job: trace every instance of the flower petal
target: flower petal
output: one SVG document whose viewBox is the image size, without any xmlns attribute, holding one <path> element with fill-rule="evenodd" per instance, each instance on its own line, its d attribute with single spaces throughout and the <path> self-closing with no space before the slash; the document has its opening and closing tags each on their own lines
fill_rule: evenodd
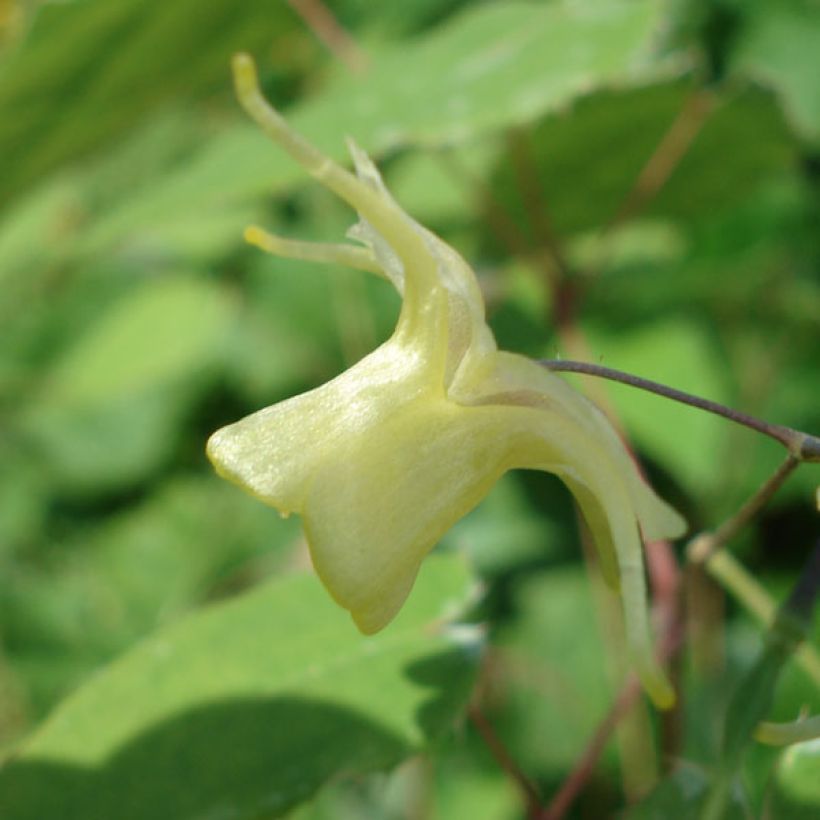
<svg viewBox="0 0 820 820">
<path fill-rule="evenodd" d="M 589 428 L 570 417 L 542 408 L 490 405 L 485 408 L 503 416 L 505 429 L 514 444 L 510 452 L 514 462 L 509 466 L 544 470 L 558 474 L 576 495 L 601 552 L 604 572 L 612 574 L 612 551 L 616 558 L 628 648 L 638 675 L 645 689 L 660 708 L 668 708 L 674 701 L 674 692 L 654 658 L 649 622 L 642 546 L 639 534 L 636 511 L 632 504 L 628 479 L 617 459 L 611 456 L 600 436 L 591 436 Z"/>
<path fill-rule="evenodd" d="M 348 203 L 378 232 L 401 263 L 403 274 L 403 303 L 394 338 L 400 342 L 426 347 L 430 352 L 446 345 L 447 329 L 446 319 L 447 299 L 440 282 L 438 261 L 432 253 L 423 231 L 395 202 L 385 189 L 374 187 L 369 180 L 362 180 L 324 155 L 290 127 L 278 111 L 271 106 L 261 93 L 253 61 L 247 54 L 238 54 L 233 59 L 234 77 L 238 98 L 247 111 L 266 133 L 322 184 Z"/>
<path fill-rule="evenodd" d="M 431 256 L 436 260 L 439 283 L 446 291 L 448 299 L 448 357 L 444 384 L 449 385 L 463 357 L 471 350 L 475 356 L 490 353 L 496 349 L 495 342 L 486 324 L 483 298 L 475 274 L 463 258 L 448 245 L 405 213 L 405 218 L 415 231 L 422 236 Z M 403 264 L 385 237 L 360 213 L 360 222 L 350 230 L 349 235 L 362 241 L 370 248 L 399 291 L 403 293 L 404 283 Z M 378 170 L 367 154 L 350 140 L 349 145 L 358 177 L 376 190 L 397 209 L 401 210 L 384 184 Z"/>
<path fill-rule="evenodd" d="M 373 633 L 388 623 L 406 598 L 423 557 L 454 522 L 477 504 L 504 471 L 515 467 L 552 471 L 562 477 L 576 497 L 597 542 L 605 577 L 620 582 L 628 643 L 642 681 L 659 706 L 669 705 L 674 694 L 652 657 L 639 522 L 648 537 L 677 535 L 683 530 L 683 520 L 645 485 L 623 444 L 601 411 L 557 377 L 524 357 L 499 352 L 485 320 L 480 290 L 472 270 L 455 251 L 409 217 L 391 197 L 369 157 L 351 145 L 357 176 L 339 166 L 294 132 L 261 95 L 251 58 L 240 54 L 233 62 L 239 100 L 264 130 L 312 175 L 356 209 L 361 221 L 352 234 L 366 245 L 366 249 L 337 245 L 310 246 L 251 230 L 250 239 L 275 252 L 303 258 L 332 259 L 386 275 L 403 294 L 402 311 L 392 339 L 326 386 L 252 415 L 212 435 L 207 449 L 219 472 L 284 512 L 301 511 L 316 569 L 337 601 L 349 610 L 362 630 Z"/>
<path fill-rule="evenodd" d="M 387 421 L 357 437 L 349 437 L 324 464 L 311 486 L 304 511 L 304 524 L 315 568 L 338 604 L 349 610 L 360 629 L 368 634 L 382 629 L 398 611 L 409 592 L 421 561 L 448 529 L 483 498 L 506 467 L 506 449 L 504 439 L 491 434 L 465 419 L 462 411 L 442 398 L 434 401 L 424 399 L 396 410 Z"/>
<path fill-rule="evenodd" d="M 448 393 L 454 401 L 470 405 L 491 403 L 518 404 L 555 410 L 575 419 L 617 464 L 626 483 L 630 498 L 645 537 L 650 540 L 661 538 L 675 538 L 684 534 L 687 527 L 685 520 L 671 507 L 656 495 L 652 488 L 644 481 L 626 448 L 609 421 L 598 407 L 564 381 L 561 377 L 547 370 L 532 360 L 513 353 L 500 352 L 465 363 Z"/>
<path fill-rule="evenodd" d="M 406 404 L 433 393 L 441 394 L 441 388 L 432 376 L 424 354 L 388 342 L 333 380 L 318 388 L 261 410 L 215 432 L 208 441 L 207 453 L 220 475 L 236 483 L 261 500 L 285 514 L 302 511 L 308 487 L 319 467 L 350 439 L 363 436 L 390 418 Z"/>
<path fill-rule="evenodd" d="M 618 574 L 621 582 L 628 643 L 642 682 L 660 705 L 669 705 L 672 690 L 654 661 L 648 622 L 642 552 L 635 513 L 618 467 L 596 441 L 570 417 L 542 408 L 491 405 L 462 408 L 443 399 L 422 398 L 397 409 L 386 422 L 341 441 L 329 459 L 324 460 L 309 488 L 303 512 L 314 567 L 337 602 L 350 611 L 359 628 L 368 633 L 379 631 L 395 616 L 409 592 L 422 559 L 453 524 L 480 502 L 503 472 L 516 467 L 546 470 L 566 479 L 587 513 L 594 508 L 591 525 L 614 543 Z"/>
</svg>

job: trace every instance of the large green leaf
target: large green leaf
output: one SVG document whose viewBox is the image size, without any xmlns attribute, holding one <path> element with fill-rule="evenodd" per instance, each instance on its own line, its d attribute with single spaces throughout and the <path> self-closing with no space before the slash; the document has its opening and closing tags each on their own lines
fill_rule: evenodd
<svg viewBox="0 0 820 820">
<path fill-rule="evenodd" d="M 484 131 L 529 122 L 547 111 L 562 107 L 575 97 L 603 83 L 639 81 L 658 71 L 650 59 L 651 36 L 658 21 L 656 4 L 649 2 L 608 2 L 591 6 L 574 3 L 499 2 L 478 5 L 416 42 L 397 44 L 375 56 L 369 73 L 361 78 L 345 77 L 300 111 L 293 122 L 322 144 L 332 143 L 341 128 L 362 139 L 367 147 L 379 151 L 410 142 L 437 145 L 464 140 Z"/>
<path fill-rule="evenodd" d="M 319 95 L 288 114 L 294 126 L 334 157 L 344 157 L 344 135 L 351 135 L 374 154 L 407 144 L 440 145 L 467 139 L 491 130 L 531 121 L 547 111 L 554 111 L 601 83 L 642 81 L 658 72 L 649 58 L 649 42 L 657 19 L 653 2 L 609 3 L 592 11 L 572 4 L 490 3 L 468 10 L 426 36 L 380 49 L 373 56 L 368 73 L 358 77 L 342 76 Z M 290 185 L 305 175 L 285 154 L 269 145 L 264 135 L 250 123 L 227 130 L 184 166 L 155 185 L 136 208 L 160 222 L 178 217 L 181 202 L 202 208 L 203 203 L 228 202 Z"/>
<path fill-rule="evenodd" d="M 406 144 L 442 145 L 533 119 L 602 84 L 643 82 L 659 72 L 648 47 L 658 18 L 652 2 L 610 2 L 594 11 L 569 4 L 540 5 L 519 2 L 486 4 L 467 11 L 414 41 L 375 47 L 370 69 L 364 76 L 341 76 L 289 115 L 294 125 L 334 157 L 345 157 L 344 136 L 350 134 L 376 154 Z M 116 250 L 119 254 L 193 258 L 223 252 L 253 214 L 246 201 L 304 178 L 304 173 L 253 125 L 244 123 L 227 128 L 197 151 L 194 137 L 184 162 L 167 162 L 161 173 L 122 187 L 118 198 L 97 189 L 98 183 L 92 178 L 80 242 L 68 250 L 93 258 Z M 49 131 L 39 139 L 62 150 L 76 138 L 62 131 L 73 127 L 80 142 L 94 142 L 96 118 L 76 116 L 60 129 L 61 142 Z M 159 112 L 131 94 L 115 103 L 122 116 L 133 121 L 141 112 L 155 120 Z M 79 99 L 114 93 L 125 87 L 126 77 L 93 82 Z M 120 26 L 128 15 L 103 12 L 92 2 L 88 25 Z M 168 38 L 185 15 L 160 15 L 150 36 Z M 26 86 L 24 73 L 5 108 L 17 106 Z M 173 88 L 183 95 L 182 79 L 176 76 L 171 86 L 161 82 L 163 100 Z M 126 177 L 134 163 L 133 158 L 117 163 Z M 231 87 L 226 58 L 222 88 Z M 27 163 L 18 163 L 14 172 L 24 173 Z M 37 53 L 38 36 L 33 38 L 32 52 Z M 0 83 L 0 112 L 3 108 L 3 87 Z M 129 0 L 135 8 L 147 0 Z M 227 46 L 220 42 L 216 51 L 222 54 Z M 139 89 L 149 81 L 140 76 Z M 146 119 L 146 130 L 155 126 Z"/>
<path fill-rule="evenodd" d="M 276 817 L 311 794 L 327 779 L 389 767 L 422 747 L 453 720 L 464 704 L 472 683 L 480 642 L 476 631 L 448 630 L 444 621 L 461 610 L 472 587 L 469 574 L 459 556 L 429 559 L 406 609 L 389 628 L 377 636 L 363 638 L 311 574 L 285 576 L 235 600 L 207 609 L 156 635 L 104 671 L 68 700 L 0 773 L 0 815 L 6 820 L 112 820 L 179 820 L 220 817 L 243 818 Z"/>
<path fill-rule="evenodd" d="M 191 277 L 167 274 L 141 284 L 106 312 L 57 364 L 48 380 L 47 397 L 50 402 L 85 405 L 107 400 L 113 395 L 127 395 L 201 371 L 213 361 L 226 326 L 232 315 L 232 304 L 226 289 Z"/>
<path fill-rule="evenodd" d="M 36 571 L 31 568 L 10 567 L 0 578 L 0 612 L 7 663 L 21 676 L 29 694 L 29 717 L 38 719 L 81 678 L 163 624 L 167 623 L 208 597 L 247 586 L 256 578 L 284 565 L 298 541 L 298 522 L 295 517 L 282 523 L 271 509 L 238 491 L 228 491 L 215 474 L 199 477 L 177 478 L 162 485 L 144 502 L 130 507 L 71 538 L 61 538 L 57 552 Z M 16 502 L 26 516 L 25 493 L 33 490 L 27 474 L 15 471 L 20 491 L 4 485 L 0 510 L 0 527 L 13 544 L 23 540 L 9 525 L 7 506 Z M 36 493 L 28 503 L 43 503 Z M 36 663 L 45 656 L 50 665 Z"/>
</svg>

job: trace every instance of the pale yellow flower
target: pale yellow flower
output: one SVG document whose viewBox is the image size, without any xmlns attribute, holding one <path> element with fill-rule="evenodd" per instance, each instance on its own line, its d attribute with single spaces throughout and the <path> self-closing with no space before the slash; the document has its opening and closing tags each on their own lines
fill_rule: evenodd
<svg viewBox="0 0 820 820">
<path fill-rule="evenodd" d="M 559 475 L 572 491 L 595 538 L 606 579 L 622 593 L 628 641 L 637 672 L 656 704 L 670 705 L 674 694 L 652 657 L 639 522 L 647 538 L 672 537 L 684 531 L 683 520 L 644 484 L 622 443 L 600 411 L 558 377 L 527 358 L 498 350 L 485 318 L 482 298 L 473 271 L 453 249 L 409 217 L 391 197 L 369 157 L 350 144 L 357 176 L 343 169 L 296 134 L 260 94 L 251 58 L 240 54 L 233 63 L 239 98 L 266 132 L 313 176 L 357 210 L 361 220 L 351 233 L 362 245 L 321 245 L 284 240 L 252 227 L 246 238 L 271 252 L 296 258 L 331 260 L 384 275 L 404 297 L 396 329 L 388 341 L 329 383 L 253 414 L 216 432 L 208 442 L 208 453 L 218 472 L 281 512 L 301 514 L 315 569 L 335 600 L 348 611 L 362 632 L 374 633 L 387 625 L 407 599 L 422 560 L 447 530 L 483 499 L 504 471 L 516 468 L 545 470 Z"/>
</svg>

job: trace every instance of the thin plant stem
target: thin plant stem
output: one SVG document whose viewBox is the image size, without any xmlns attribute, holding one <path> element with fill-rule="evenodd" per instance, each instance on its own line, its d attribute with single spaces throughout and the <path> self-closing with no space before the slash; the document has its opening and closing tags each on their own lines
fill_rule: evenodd
<svg viewBox="0 0 820 820">
<path fill-rule="evenodd" d="M 767 591 L 752 574 L 747 571 L 731 554 L 725 551 L 720 551 L 712 555 L 705 564 L 707 571 L 748 611 L 764 626 L 770 626 L 776 614 L 776 605 Z M 814 646 L 804 642 L 795 652 L 797 662 L 815 683 L 820 687 L 820 654 Z"/>
<path fill-rule="evenodd" d="M 538 361 L 546 368 L 555 372 L 571 372 L 594 376 L 622 383 L 723 417 L 761 433 L 779 442 L 799 461 L 820 462 L 820 438 L 802 432 L 785 426 L 770 423 L 724 405 L 644 378 L 603 366 L 585 362 L 556 359 Z"/>
<path fill-rule="evenodd" d="M 755 731 L 754 736 L 757 741 L 766 745 L 783 746 L 820 738 L 820 715 L 805 717 L 793 722 L 778 723 L 772 722 L 760 722 Z"/>
<path fill-rule="evenodd" d="M 642 690 L 635 676 L 630 676 L 619 692 L 609 711 L 599 724 L 580 757 L 561 787 L 544 810 L 538 816 L 537 820 L 559 820 L 564 817 L 590 777 L 610 738 L 620 723 L 640 697 Z M 665 634 L 661 649 L 661 658 L 668 659 L 676 653 L 682 640 L 682 631 L 676 630 Z"/>
<path fill-rule="evenodd" d="M 458 184 L 479 202 L 483 212 L 484 219 L 497 240 L 511 253 L 531 263 L 546 282 L 551 291 L 557 286 L 559 271 L 552 259 L 535 253 L 531 247 L 527 237 L 496 196 L 491 187 L 475 176 L 458 158 L 457 154 L 450 150 L 435 153 L 445 172 Z"/>
<path fill-rule="evenodd" d="M 520 769 L 486 717 L 478 706 L 474 704 L 468 708 L 468 716 L 482 738 L 485 744 L 501 768 L 513 781 L 521 793 L 527 807 L 528 816 L 532 818 L 538 818 L 541 810 L 540 798 L 534 785 Z"/>
<path fill-rule="evenodd" d="M 366 56 L 353 38 L 338 21 L 325 3 L 320 0 L 286 0 L 289 4 L 318 39 L 327 47 L 329 51 L 353 73 L 362 73 L 367 67 L 368 61 Z"/>
<path fill-rule="evenodd" d="M 759 622 L 768 627 L 776 614 L 776 605 L 767 591 L 732 555 L 721 548 L 741 531 L 775 494 L 799 464 L 797 459 L 790 454 L 774 472 L 749 498 L 740 509 L 712 532 L 704 532 L 692 539 L 687 548 L 687 559 L 693 564 L 705 567 L 709 574 L 737 599 Z M 797 649 L 795 654 L 799 663 L 814 681 L 820 686 L 820 655 L 814 647 L 806 643 Z"/>
<path fill-rule="evenodd" d="M 737 511 L 712 532 L 699 535 L 691 544 L 689 550 L 690 557 L 698 563 L 705 563 L 723 546 L 734 538 L 750 522 L 775 494 L 801 462 L 790 452 L 774 472 Z"/>
<path fill-rule="evenodd" d="M 714 107 L 715 101 L 713 95 L 708 91 L 701 88 L 688 95 L 680 110 L 653 153 L 644 165 L 633 186 L 622 202 L 606 229 L 611 230 L 637 214 L 659 193 L 676 169 L 696 138 Z"/>
<path fill-rule="evenodd" d="M 589 779 L 611 736 L 624 717 L 630 712 L 634 704 L 638 701 L 641 691 L 640 686 L 636 679 L 632 678 L 621 691 L 607 714 L 598 725 L 592 737 L 567 778 L 544 810 L 537 816 L 537 820 L 561 820 L 567 813 Z"/>
<path fill-rule="evenodd" d="M 532 149 L 531 138 L 528 132 L 520 128 L 508 129 L 506 139 L 519 191 L 530 220 L 537 244 L 547 250 L 562 280 L 567 280 L 571 275 L 570 267 L 564 255 L 552 225 L 543 191 L 539 183 L 538 167 Z"/>
</svg>

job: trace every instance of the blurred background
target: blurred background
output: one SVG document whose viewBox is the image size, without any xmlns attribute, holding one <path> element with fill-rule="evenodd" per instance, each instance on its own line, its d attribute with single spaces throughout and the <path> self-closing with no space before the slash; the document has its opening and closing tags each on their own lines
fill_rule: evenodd
<svg viewBox="0 0 820 820">
<path fill-rule="evenodd" d="M 271 258 L 241 242 L 249 221 L 294 238 L 339 241 L 354 217 L 260 136 L 233 99 L 228 58 L 239 48 L 255 54 L 266 93 L 322 149 L 343 160 L 348 134 L 376 157 L 395 196 L 412 215 L 459 250 L 477 269 L 500 346 L 536 357 L 586 358 L 673 385 L 815 434 L 820 433 L 820 11 L 812 0 L 585 3 L 416 0 L 404 3 L 191 0 L 0 0 L 0 748 L 8 750 L 91 673 L 159 625 L 306 560 L 299 527 L 215 477 L 204 456 L 204 441 L 216 427 L 329 379 L 388 337 L 399 300 L 386 284 L 356 272 Z M 586 573 L 572 504 L 563 486 L 543 474 L 507 475 L 483 505 L 448 534 L 445 546 L 467 548 L 488 590 L 482 614 L 492 626 L 484 705 L 519 762 L 548 792 L 559 784 L 618 691 L 602 618 Z M 592 386 L 626 431 L 660 492 L 687 514 L 694 531 L 716 525 L 762 482 L 782 457 L 775 444 L 724 421 L 623 387 Z M 518 797 L 476 737 L 468 730 L 442 744 L 435 767 L 417 760 L 393 776 L 331 786 L 303 816 L 407 816 L 408 791 L 420 777 L 433 784 L 432 817 L 517 817 Z M 714 757 L 726 687 L 760 648 L 760 629 L 715 587 L 708 592 L 710 649 L 686 667 L 693 693 L 671 754 L 703 761 Z M 819 529 L 813 501 L 818 469 L 800 469 L 734 549 L 777 598 L 789 587 Z M 618 736 L 579 805 L 577 817 L 599 817 L 641 789 L 641 754 Z M 816 688 L 793 669 L 778 690 L 777 714 L 786 721 L 805 703 L 820 709 Z M 762 749 L 748 763 L 762 792 L 775 758 Z"/>
</svg>

